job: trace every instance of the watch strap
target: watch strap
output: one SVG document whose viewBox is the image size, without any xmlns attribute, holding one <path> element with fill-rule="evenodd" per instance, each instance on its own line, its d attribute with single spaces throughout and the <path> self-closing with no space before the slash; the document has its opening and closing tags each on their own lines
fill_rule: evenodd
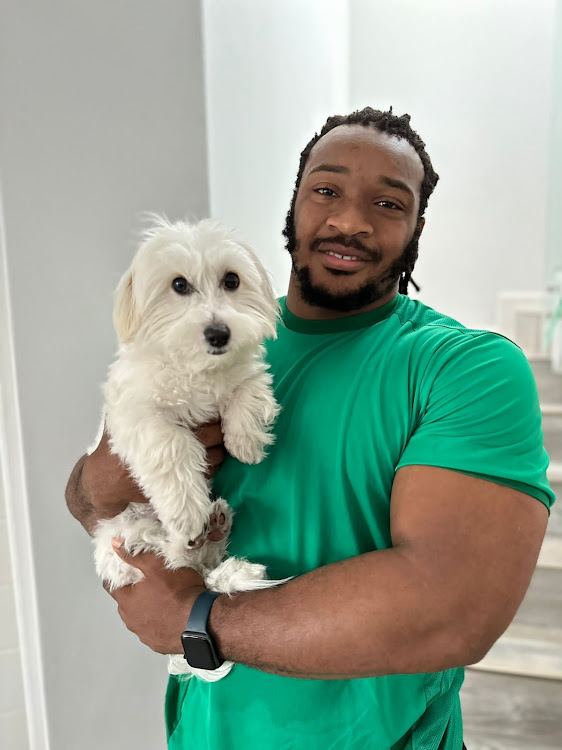
<svg viewBox="0 0 562 750">
<path fill-rule="evenodd" d="M 194 632 L 207 634 L 207 623 L 211 608 L 214 602 L 221 594 L 218 592 L 213 592 L 205 590 L 198 596 L 193 605 L 186 627 L 186 631 L 190 632 Z"/>
</svg>

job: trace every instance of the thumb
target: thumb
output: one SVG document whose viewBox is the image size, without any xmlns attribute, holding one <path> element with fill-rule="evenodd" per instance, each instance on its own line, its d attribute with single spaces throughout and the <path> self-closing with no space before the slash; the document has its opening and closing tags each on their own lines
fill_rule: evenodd
<svg viewBox="0 0 562 750">
<path fill-rule="evenodd" d="M 147 567 L 147 561 L 145 558 L 151 554 L 147 552 L 134 555 L 128 552 L 125 547 L 124 539 L 120 537 L 112 538 L 111 544 L 114 551 L 124 562 L 144 572 L 144 568 Z"/>
</svg>

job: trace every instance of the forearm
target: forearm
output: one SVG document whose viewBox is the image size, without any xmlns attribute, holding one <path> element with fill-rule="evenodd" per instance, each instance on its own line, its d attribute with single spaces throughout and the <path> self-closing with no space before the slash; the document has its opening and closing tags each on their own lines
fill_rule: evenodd
<svg viewBox="0 0 562 750">
<path fill-rule="evenodd" d="M 462 629 L 454 626 L 456 613 L 451 611 L 439 586 L 429 586 L 419 572 L 414 560 L 396 548 L 367 554 L 315 570 L 277 588 L 220 597 L 213 606 L 209 622 L 210 629 L 224 658 L 268 672 L 302 678 L 342 679 L 393 674 L 435 672 L 471 662 L 462 637 Z"/>
</svg>

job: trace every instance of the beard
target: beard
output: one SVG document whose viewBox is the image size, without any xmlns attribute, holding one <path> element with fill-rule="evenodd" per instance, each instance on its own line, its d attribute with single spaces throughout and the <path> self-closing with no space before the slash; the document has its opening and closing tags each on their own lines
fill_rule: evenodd
<svg viewBox="0 0 562 750">
<path fill-rule="evenodd" d="M 362 309 L 371 304 L 386 297 L 397 284 L 402 273 L 406 271 L 411 257 L 416 258 L 420 233 L 417 226 L 414 234 L 402 253 L 391 265 L 385 274 L 380 279 L 369 279 L 355 289 L 342 292 L 334 292 L 324 285 L 314 283 L 311 278 L 309 266 L 298 266 L 296 260 L 300 242 L 289 243 L 287 248 L 291 254 L 292 262 L 292 270 L 298 281 L 302 299 L 310 305 L 341 312 L 351 312 Z M 331 270 L 332 275 L 349 275 L 346 271 Z"/>
</svg>

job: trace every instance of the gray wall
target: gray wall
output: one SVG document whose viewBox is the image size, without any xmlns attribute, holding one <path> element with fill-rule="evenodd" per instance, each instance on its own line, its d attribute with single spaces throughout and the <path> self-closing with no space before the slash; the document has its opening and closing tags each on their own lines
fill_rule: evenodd
<svg viewBox="0 0 562 750">
<path fill-rule="evenodd" d="M 111 2 L 0 0 L 0 99 L 2 110 L 0 133 L 0 167 L 16 359 L 45 677 L 51 750 L 165 748 L 162 703 L 166 677 L 165 659 L 149 652 L 119 622 L 114 601 L 105 594 L 95 576 L 88 537 L 67 512 L 62 494 L 71 468 L 95 434 L 100 404 L 99 385 L 116 348 L 111 320 L 112 292 L 134 251 L 141 210 L 165 211 L 173 218 L 186 213 L 196 218 L 208 214 L 208 197 L 200 3 L 196 0 L 120 0 Z"/>
</svg>

